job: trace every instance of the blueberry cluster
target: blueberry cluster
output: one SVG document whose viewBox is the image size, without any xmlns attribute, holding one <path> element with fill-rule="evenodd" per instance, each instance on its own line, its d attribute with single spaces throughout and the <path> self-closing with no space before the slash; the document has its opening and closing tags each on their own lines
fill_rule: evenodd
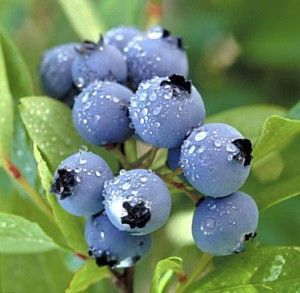
<svg viewBox="0 0 300 293">
<path fill-rule="evenodd" d="M 188 72 L 188 61 L 182 39 L 174 36 L 168 31 L 160 27 L 155 27 L 146 32 L 127 26 L 120 26 L 109 31 L 96 43 L 86 41 L 81 44 L 66 44 L 51 49 L 44 54 L 40 68 L 42 84 L 45 92 L 51 96 L 70 104 L 70 97 L 75 97 L 72 112 L 74 125 L 78 132 L 87 142 L 100 146 L 114 145 L 123 143 L 135 134 L 136 138 L 156 148 L 169 148 L 167 163 L 168 167 L 173 170 L 181 168 L 183 173 L 179 178 L 204 195 L 204 199 L 199 198 L 194 214 L 192 231 L 195 242 L 201 250 L 214 255 L 225 255 L 241 252 L 244 248 L 244 240 L 252 239 L 256 234 L 258 218 L 257 206 L 250 196 L 237 190 L 243 185 L 249 174 L 252 148 L 251 142 L 231 126 L 220 123 L 205 123 L 205 107 L 201 96 L 190 80 L 186 79 Z M 97 264 L 120 268 L 132 266 L 149 251 L 151 244 L 151 234 L 165 224 L 169 216 L 171 208 L 171 196 L 162 175 L 146 169 L 121 170 L 115 178 L 107 163 L 99 156 L 87 151 L 79 151 L 61 162 L 55 173 L 51 190 L 56 196 L 59 203 L 65 210 L 74 215 L 88 217 L 86 225 L 85 237 L 89 247 L 89 254 L 96 259 Z"/>
</svg>

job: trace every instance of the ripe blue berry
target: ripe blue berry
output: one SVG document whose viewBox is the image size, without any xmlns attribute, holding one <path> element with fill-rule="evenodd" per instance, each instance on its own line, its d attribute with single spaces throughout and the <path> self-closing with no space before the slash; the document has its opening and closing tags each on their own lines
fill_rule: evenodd
<svg viewBox="0 0 300 293">
<path fill-rule="evenodd" d="M 180 163 L 181 147 L 176 147 L 178 148 L 169 149 L 168 152 L 167 161 L 167 165 L 171 170 L 175 170 L 180 167 Z"/>
<path fill-rule="evenodd" d="M 122 53 L 129 41 L 131 41 L 134 37 L 138 36 L 142 36 L 142 32 L 138 29 L 132 26 L 129 26 L 124 25 L 116 27 L 115 27 L 106 32 L 104 36 L 104 38 L 105 42 L 115 47 L 121 51 Z"/>
<path fill-rule="evenodd" d="M 131 103 L 129 109 L 132 121 L 137 134 L 147 143 L 157 147 L 168 148 L 175 148 L 181 145 L 183 141 L 191 130 L 202 123 L 205 116 L 205 108 L 200 94 L 192 85 L 190 81 L 186 81 L 183 76 L 175 75 L 168 77 L 155 77 L 150 80 L 141 83 L 136 93 L 131 99 Z"/>
<path fill-rule="evenodd" d="M 155 76 L 159 76 L 161 77 L 173 74 L 184 75 L 182 76 L 187 77 L 188 71 L 188 60 L 182 43 L 182 39 L 170 35 L 170 32 L 161 28 L 155 28 L 157 29 L 150 30 L 147 35 L 134 38 L 127 46 L 124 50 L 127 62 L 129 79 L 136 87 L 141 81 L 149 79 Z"/>
<path fill-rule="evenodd" d="M 121 171 L 119 176 L 110 181 L 106 182 L 103 194 L 105 198 L 105 210 L 111 222 L 119 229 L 137 235 L 143 235 L 148 234 L 160 228 L 168 219 L 171 207 L 171 199 L 170 194 L 164 182 L 159 177 L 149 170 L 138 169 L 127 171 Z"/>
<path fill-rule="evenodd" d="M 131 90 L 115 82 L 94 82 L 84 89 L 76 99 L 73 109 L 73 119 L 75 127 L 81 136 L 87 141 L 96 145 L 103 145 L 117 143 L 125 141 L 134 133 L 133 129 L 129 127 L 130 123 L 128 112 L 128 106 L 130 98 L 133 94 Z"/>
<path fill-rule="evenodd" d="M 58 203 L 67 211 L 72 214 L 79 216 L 87 216 L 95 214 L 103 209 L 103 199 L 102 194 L 104 183 L 107 180 L 111 179 L 113 175 L 109 167 L 102 158 L 90 152 L 85 152 L 81 151 L 70 156 L 61 162 L 55 173 L 53 183 L 50 190 L 57 196 Z"/>
<path fill-rule="evenodd" d="M 252 239 L 256 236 L 256 232 L 258 221 L 258 210 L 255 202 L 250 196 L 242 192 L 236 192 L 226 197 L 216 198 L 206 197 L 196 208 L 193 219 L 192 228 L 192 234 L 197 246 L 203 251 L 213 255 L 228 255 L 234 253 L 241 253 L 244 249 L 244 241 L 247 240 Z"/>
<path fill-rule="evenodd" d="M 151 235 L 137 236 L 133 236 L 123 231 L 118 230 L 109 220 L 105 214 L 101 213 L 89 218 L 86 224 L 85 233 L 85 238 L 89 246 L 89 254 L 95 258 L 98 265 L 101 266 L 107 265 L 114 268 L 124 268 L 133 266 L 138 261 L 146 255 L 150 249 L 151 245 Z"/>
<path fill-rule="evenodd" d="M 249 174 L 252 148 L 250 140 L 246 139 L 235 129 L 228 125 L 220 123 L 210 123 L 202 126 L 194 130 L 185 141 L 181 149 L 181 164 L 185 178 L 187 179 L 192 186 L 205 195 L 213 197 L 219 197 L 226 196 L 236 191 L 243 185 Z"/>
<path fill-rule="evenodd" d="M 84 42 L 81 46 L 76 49 L 78 53 L 72 65 L 72 77 L 75 84 L 79 89 L 86 87 L 90 83 L 96 80 L 112 80 L 120 82 L 125 81 L 127 77 L 127 68 L 126 63 L 123 56 L 118 49 L 110 45 L 104 43 L 103 39 L 101 36 L 98 43 L 89 42 L 89 41 Z"/>
<path fill-rule="evenodd" d="M 48 50 L 43 54 L 40 66 L 40 76 L 41 82 L 44 92 L 48 95 L 57 99 L 64 99 L 68 94 L 74 87 L 71 74 L 71 67 L 74 60 L 77 54 L 75 48 L 78 44 L 73 43 L 69 44 L 66 44 L 55 47 Z"/>
</svg>

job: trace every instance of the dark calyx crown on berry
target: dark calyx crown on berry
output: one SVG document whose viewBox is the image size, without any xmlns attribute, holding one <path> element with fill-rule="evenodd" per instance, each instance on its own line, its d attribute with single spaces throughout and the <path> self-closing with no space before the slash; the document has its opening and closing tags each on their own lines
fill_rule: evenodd
<svg viewBox="0 0 300 293">
<path fill-rule="evenodd" d="M 254 239 L 257 235 L 257 233 L 255 232 L 251 232 L 249 233 L 244 235 L 244 240 L 246 241 Z"/>
<path fill-rule="evenodd" d="M 177 46 L 178 49 L 183 50 L 184 50 L 184 48 L 183 41 L 181 37 L 172 36 L 169 30 L 165 29 L 166 28 L 161 28 L 158 32 L 157 30 L 151 31 L 151 29 L 148 33 L 148 37 L 152 38 L 153 39 L 164 39 L 171 43 L 172 43 Z"/>
<path fill-rule="evenodd" d="M 131 206 L 129 202 L 124 202 L 123 205 L 127 212 L 127 215 L 122 217 L 121 220 L 122 224 L 127 224 L 129 225 L 131 229 L 136 228 L 143 228 L 151 218 L 151 214 L 150 209 L 146 207 L 144 202 Z"/>
<path fill-rule="evenodd" d="M 169 75 L 168 79 L 164 80 L 160 83 L 161 86 L 168 85 L 178 88 L 181 90 L 188 92 L 190 95 L 191 93 L 192 85 L 190 80 L 186 80 L 183 76 L 174 74 L 170 76 Z"/>
<path fill-rule="evenodd" d="M 65 168 L 61 168 L 63 169 L 58 169 L 57 174 L 52 185 L 51 186 L 51 192 L 60 195 L 60 199 L 62 200 L 66 198 L 67 197 L 72 195 L 73 189 L 77 182 L 76 179 L 76 174 L 74 170 L 72 170 Z"/>
<path fill-rule="evenodd" d="M 252 158 L 252 154 L 251 156 L 252 150 L 252 144 L 250 140 L 248 139 L 237 139 L 231 142 L 239 149 L 239 153 L 233 156 L 235 157 L 232 157 L 236 160 L 240 161 L 246 166 L 250 165 Z"/>
<path fill-rule="evenodd" d="M 97 253 L 97 257 L 92 250 L 88 250 L 88 254 L 91 256 L 94 256 L 96 260 L 96 264 L 99 266 L 107 266 L 111 267 L 115 266 L 118 262 L 118 260 L 108 252 L 107 251 L 103 251 L 100 255 Z"/>
<path fill-rule="evenodd" d="M 97 43 L 87 40 L 83 41 L 83 43 L 79 46 L 75 47 L 75 49 L 79 54 L 88 55 L 95 51 L 95 50 L 99 50 L 99 49 L 103 48 L 104 44 L 104 40 L 102 35 L 100 34 L 99 40 Z"/>
</svg>

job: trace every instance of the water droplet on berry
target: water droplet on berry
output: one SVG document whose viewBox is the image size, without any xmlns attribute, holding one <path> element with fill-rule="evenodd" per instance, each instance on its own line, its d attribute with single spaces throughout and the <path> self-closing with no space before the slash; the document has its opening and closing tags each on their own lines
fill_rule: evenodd
<svg viewBox="0 0 300 293">
<path fill-rule="evenodd" d="M 206 138 L 207 134 L 207 132 L 205 131 L 201 131 L 195 135 L 195 141 L 200 141 Z"/>
</svg>

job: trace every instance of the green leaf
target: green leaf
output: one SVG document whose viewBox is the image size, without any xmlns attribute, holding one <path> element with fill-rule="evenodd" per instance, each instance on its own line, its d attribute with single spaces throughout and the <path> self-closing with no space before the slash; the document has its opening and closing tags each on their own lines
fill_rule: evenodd
<svg viewBox="0 0 300 293">
<path fill-rule="evenodd" d="M 172 277 L 173 273 L 178 273 L 176 274 L 182 273 L 182 259 L 178 257 L 169 257 L 158 262 L 155 268 L 152 281 L 151 288 L 151 293 L 159 293 L 164 292 L 164 289 L 171 277 Z"/>
<path fill-rule="evenodd" d="M 124 146 L 125 148 L 125 153 L 128 160 L 131 163 L 137 160 L 137 143 L 136 139 L 132 138 L 126 141 Z"/>
<path fill-rule="evenodd" d="M 259 104 L 260 105 L 246 106 L 237 108 L 229 110 L 224 111 L 214 115 L 208 117 L 206 121 L 208 123 L 226 123 L 234 127 L 240 131 L 244 136 L 248 138 L 254 143 L 258 137 L 266 119 L 274 114 L 279 115 L 283 114 L 287 111 L 280 106 Z"/>
<path fill-rule="evenodd" d="M 45 233 L 52 238 L 55 243 L 66 249 L 68 248 L 64 238 L 61 233 L 57 226 L 54 222 L 49 220 L 49 217 L 44 214 L 41 210 L 36 207 L 28 197 L 23 195 L 20 192 L 14 191 L 10 194 L 3 195 L 0 191 L 1 211 L 19 216 L 28 220 L 34 222 L 38 223 Z"/>
<path fill-rule="evenodd" d="M 295 138 L 295 135 L 300 133 L 300 121 L 288 119 L 278 116 L 273 116 L 266 120 L 266 121 L 261 132 L 260 136 L 255 145 L 253 152 L 254 162 L 259 160 L 273 151 L 277 151 L 284 148 L 287 145 Z"/>
<path fill-rule="evenodd" d="M 29 96 L 34 94 L 33 86 L 33 82 L 28 68 L 24 60 L 19 51 L 13 42 L 7 34 L 2 30 L 0 30 L 1 38 L 1 42 L 6 65 L 7 77 L 11 93 L 13 97 L 18 99 L 24 96 Z"/>
<path fill-rule="evenodd" d="M 0 252 L 5 253 L 31 253 L 42 252 L 57 248 L 57 246 L 50 237 L 45 234 L 38 224 L 29 221 L 21 217 L 10 214 L 0 213 Z"/>
<path fill-rule="evenodd" d="M 20 111 L 22 119 L 31 138 L 45 156 L 51 171 L 55 170 L 59 163 L 68 156 L 78 151 L 82 146 L 86 144 L 77 133 L 73 125 L 71 114 L 71 110 L 67 106 L 60 102 L 51 98 L 43 97 L 30 97 L 21 99 Z M 114 171 L 118 167 L 116 159 L 109 152 L 102 148 L 98 148 L 88 145 L 88 148 L 92 151 L 102 156 Z"/>
<path fill-rule="evenodd" d="M 38 166 L 38 172 L 41 179 L 42 185 L 46 192 L 48 200 L 53 212 L 54 217 L 58 226 L 65 238 L 67 242 L 74 251 L 85 255 L 87 251 L 87 245 L 84 239 L 84 233 L 82 219 L 74 216 L 70 214 L 63 210 L 57 202 L 54 195 L 50 195 L 50 189 L 52 178 L 52 176 L 45 161 L 44 160 L 41 153 L 36 145 L 34 145 L 34 155 L 36 159 Z"/>
<path fill-rule="evenodd" d="M 0 135 L 0 165 L 4 164 L 3 163 L 3 153 L 9 153 L 11 149 L 12 145 L 13 133 L 13 122 L 14 118 L 13 103 L 12 97 L 10 92 L 8 79 L 7 74 L 5 58 L 3 47 L 4 39 L 2 33 L 0 33 L 0 130 L 1 128 Z"/>
<path fill-rule="evenodd" d="M 59 251 L 52 251 L 41 254 L 36 254 L 0 255 L 0 292 L 7 292 L 22 293 L 26 292 L 39 293 L 45 292 L 50 293 L 56 293 L 63 292 L 68 285 L 68 283 L 71 277 L 71 272 L 66 268 L 64 254 Z"/>
<path fill-rule="evenodd" d="M 299 170 L 300 162 L 300 156 L 298 155 L 300 146 L 300 135 L 298 135 L 291 143 L 282 150 L 275 152 L 275 151 L 265 156 L 265 157 L 254 164 L 252 170 L 251 175 L 247 180 L 243 189 L 254 197 L 260 210 L 263 210 L 272 206 L 282 201 L 298 195 L 300 194 Z"/>
<path fill-rule="evenodd" d="M 90 260 L 85 263 L 75 274 L 70 284 L 68 289 L 66 291 L 67 293 L 71 293 L 80 292 L 85 290 L 90 286 L 95 283 L 100 281 L 105 278 L 111 278 L 111 274 L 107 267 L 101 267 L 97 266 L 94 260 Z"/>
<path fill-rule="evenodd" d="M 4 81 L 6 90 L 2 89 L 0 93 L 5 96 L 0 96 L 0 127 L 2 134 L 0 132 L 0 136 L 4 135 L 4 141 L 0 138 L 0 149 L 2 147 L 3 154 L 9 156 L 12 161 L 17 164 L 25 177 L 33 182 L 35 178 L 34 166 L 31 164 L 33 160 L 32 155 L 32 151 L 28 145 L 28 140 L 24 131 L 25 131 L 18 113 L 14 113 L 17 103 L 15 101 L 24 96 L 33 94 L 33 83 L 28 69 L 16 46 L 5 32 L 0 29 L 0 49 L 2 57 L 0 75 L 0 79 L 4 85 Z M 1 126 L 2 121 L 4 125 Z M 30 172 L 27 171 L 31 168 Z"/>
<path fill-rule="evenodd" d="M 289 111 L 286 116 L 288 116 L 286 117 L 292 119 L 296 119 L 300 120 L 300 102 L 299 102 L 295 104 Z"/>
<path fill-rule="evenodd" d="M 94 16 L 93 9 L 91 1 L 85 0 L 58 0 L 58 2 L 62 8 L 73 28 L 76 33 L 84 40 L 89 39 L 89 40 L 98 41 L 100 33 L 105 31 L 105 26 Z"/>
<path fill-rule="evenodd" d="M 206 292 L 210 291 L 217 292 L 267 292 L 272 291 L 279 292 L 297 292 L 300 288 L 300 247 L 261 247 L 249 249 L 243 254 L 217 258 L 214 261 L 215 267 L 214 271 L 190 287 L 186 292 Z"/>
</svg>

